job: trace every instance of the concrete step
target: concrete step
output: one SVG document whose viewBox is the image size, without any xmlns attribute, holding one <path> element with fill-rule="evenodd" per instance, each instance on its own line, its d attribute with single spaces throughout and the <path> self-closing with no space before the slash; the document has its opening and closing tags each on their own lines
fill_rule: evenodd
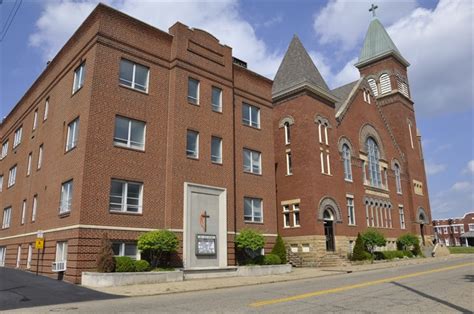
<svg viewBox="0 0 474 314">
<path fill-rule="evenodd" d="M 183 270 L 184 278 L 185 280 L 194 279 L 220 278 L 225 277 L 231 277 L 236 276 L 237 267 L 228 266 L 230 267 L 216 268 L 192 268 Z"/>
</svg>

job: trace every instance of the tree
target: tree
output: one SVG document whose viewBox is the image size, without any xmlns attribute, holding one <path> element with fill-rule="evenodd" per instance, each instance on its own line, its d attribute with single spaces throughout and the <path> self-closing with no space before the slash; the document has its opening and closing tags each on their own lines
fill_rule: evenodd
<svg viewBox="0 0 474 314">
<path fill-rule="evenodd" d="M 170 255 L 177 251 L 179 243 L 177 236 L 173 232 L 166 230 L 155 230 L 157 231 L 152 231 L 142 234 L 138 239 L 138 249 L 148 253 L 151 259 L 151 263 L 152 267 L 156 267 L 159 264 L 165 266 L 169 266 Z"/>
<path fill-rule="evenodd" d="M 280 259 L 281 260 L 281 264 L 286 264 L 287 262 L 286 249 L 285 244 L 281 236 L 279 235 L 278 235 L 274 246 L 271 252 L 271 254 L 277 255 Z"/>
<path fill-rule="evenodd" d="M 239 259 L 241 263 L 246 264 L 255 263 L 257 258 L 260 254 L 261 250 L 265 244 L 265 240 L 262 234 L 257 231 L 250 229 L 242 229 L 235 239 L 235 243 L 240 250 L 238 259 Z"/>
<path fill-rule="evenodd" d="M 116 263 L 114 256 L 114 253 L 112 248 L 112 244 L 108 237 L 107 233 L 103 233 L 103 237 L 102 237 L 100 250 L 96 259 L 97 271 L 107 273 L 115 271 Z"/>
<path fill-rule="evenodd" d="M 353 250 L 353 251 L 351 259 L 354 261 L 359 261 L 367 259 L 368 252 L 366 252 L 364 245 L 364 243 L 360 234 L 359 232 Z"/>
<path fill-rule="evenodd" d="M 399 250 L 408 251 L 417 244 L 419 247 L 419 238 L 415 235 L 408 233 L 407 234 L 401 235 L 397 240 L 397 247 Z"/>
<path fill-rule="evenodd" d="M 372 256 L 374 256 L 374 252 L 376 247 L 385 246 L 386 244 L 386 240 L 383 234 L 376 230 L 371 228 L 369 228 L 368 230 L 361 235 L 364 245 L 368 252 L 370 252 Z"/>
</svg>

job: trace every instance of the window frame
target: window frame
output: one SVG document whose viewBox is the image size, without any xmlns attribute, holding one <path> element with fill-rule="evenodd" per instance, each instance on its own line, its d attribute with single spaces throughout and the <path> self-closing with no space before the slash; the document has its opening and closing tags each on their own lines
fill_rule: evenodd
<svg viewBox="0 0 474 314">
<path fill-rule="evenodd" d="M 13 187 L 16 183 L 17 165 L 16 163 L 15 165 L 10 168 L 9 170 L 8 179 L 7 188 L 9 188 Z"/>
<path fill-rule="evenodd" d="M 27 201 L 25 198 L 22 202 L 21 220 L 21 223 L 19 224 L 23 225 L 25 224 L 26 218 L 27 202 Z"/>
<path fill-rule="evenodd" d="M 43 158 L 43 145 L 42 143 L 39 147 L 38 159 L 37 166 L 37 170 L 40 170 L 42 166 Z"/>
<path fill-rule="evenodd" d="M 261 129 L 261 110 L 259 107 L 243 102 L 242 105 L 242 124 L 256 129 Z M 252 110 L 252 108 L 256 109 L 257 115 L 257 120 L 254 125 Z M 244 112 L 247 111 L 246 109 L 248 109 L 248 114 L 249 119 L 248 120 L 244 118 Z"/>
<path fill-rule="evenodd" d="M 290 128 L 291 126 L 289 122 L 287 121 L 286 121 L 283 126 L 284 127 L 284 131 L 285 145 L 289 145 L 291 142 L 291 132 Z"/>
<path fill-rule="evenodd" d="M 11 224 L 12 206 L 9 206 L 4 208 L 3 212 L 2 229 L 6 229 L 10 228 Z"/>
<path fill-rule="evenodd" d="M 80 126 L 79 121 L 80 123 L 79 117 L 78 117 L 73 120 L 67 125 L 67 130 L 66 139 L 65 152 L 68 152 L 77 147 L 77 146 L 79 139 Z"/>
<path fill-rule="evenodd" d="M 124 180 L 120 179 L 112 178 L 110 182 L 109 199 L 109 212 L 112 213 L 143 214 L 143 192 L 144 186 L 143 182 Z M 134 184 L 139 185 L 138 205 L 128 205 L 128 190 L 129 184 Z M 120 196 L 116 195 L 112 196 L 112 182 L 117 182 L 122 184 L 122 195 Z M 121 197 L 121 203 L 112 203 L 110 199 L 113 197 Z M 120 210 L 114 209 L 111 208 L 111 205 L 120 205 Z M 127 207 L 132 207 L 132 206 L 137 208 L 137 211 L 129 211 Z"/>
<path fill-rule="evenodd" d="M 71 212 L 72 210 L 72 205 L 73 197 L 74 185 L 73 187 L 74 182 L 73 179 L 71 179 L 66 181 L 61 184 L 60 194 L 59 207 L 59 215 L 67 214 Z"/>
<path fill-rule="evenodd" d="M 346 195 L 346 204 L 348 212 L 348 225 L 351 226 L 356 226 L 355 207 L 354 197 L 352 196 Z"/>
<path fill-rule="evenodd" d="M 368 163 L 369 175 L 369 182 L 371 186 L 379 188 L 383 187 L 381 170 L 380 167 L 380 150 L 376 141 L 371 137 L 366 138 L 366 146 Z"/>
<path fill-rule="evenodd" d="M 400 227 L 400 229 L 406 229 L 406 224 L 404 211 L 404 207 L 400 205 L 398 207 L 399 211 Z"/>
<path fill-rule="evenodd" d="M 199 140 L 200 134 L 198 131 L 190 129 L 188 129 L 186 133 L 186 157 L 192 159 L 199 159 Z M 190 134 L 194 134 L 195 135 L 194 140 L 195 140 L 194 147 L 195 145 L 195 149 L 194 151 L 190 149 L 189 148 L 189 136 Z"/>
<path fill-rule="evenodd" d="M 244 223 L 256 223 L 263 224 L 264 220 L 263 213 L 263 199 L 255 197 L 247 197 L 247 195 L 244 199 L 243 205 L 244 209 L 243 211 L 244 215 Z M 250 220 L 245 217 L 250 217 L 245 215 L 245 206 L 246 202 L 244 201 L 247 199 L 251 201 L 251 213 Z M 260 219 L 258 222 L 256 219 L 254 201 L 259 201 L 260 203 Z"/>
<path fill-rule="evenodd" d="M 286 154 L 286 175 L 288 176 L 293 175 L 292 162 L 292 155 L 291 151 L 287 151 Z"/>
<path fill-rule="evenodd" d="M 213 112 L 215 112 L 222 113 L 223 107 L 222 101 L 223 97 L 223 91 L 221 88 L 214 86 L 212 86 L 211 91 L 211 107 Z M 218 105 L 214 104 L 214 92 L 216 89 L 219 93 L 219 103 Z"/>
<path fill-rule="evenodd" d="M 114 252 L 114 256 L 117 257 L 124 256 L 132 258 L 134 260 L 140 260 L 140 251 L 138 248 L 138 243 L 136 242 L 132 242 L 112 241 L 112 249 L 114 245 L 119 245 L 119 254 L 117 255 L 115 254 L 115 250 Z M 136 252 L 134 256 L 130 255 L 125 255 L 126 249 L 126 245 L 134 245 L 136 250 Z"/>
<path fill-rule="evenodd" d="M 211 162 L 215 164 L 221 164 L 223 163 L 222 152 L 222 146 L 223 141 L 221 137 L 215 136 L 211 136 Z M 217 155 L 213 154 L 213 146 L 214 140 L 218 140 L 219 150 L 219 155 Z"/>
<path fill-rule="evenodd" d="M 300 208 L 299 203 L 297 203 L 292 205 L 293 213 L 293 227 L 299 227 L 301 226 L 300 215 Z M 297 222 L 298 220 L 298 224 Z M 299 218 L 296 218 L 297 217 Z"/>
<path fill-rule="evenodd" d="M 0 155 L 0 160 L 5 159 L 3 158 L 7 157 L 8 153 L 9 143 L 8 138 L 6 141 L 2 143 L 2 147 Z"/>
<path fill-rule="evenodd" d="M 32 157 L 32 153 L 31 151 L 28 155 L 27 160 L 27 169 L 26 176 L 30 176 L 31 174 Z"/>
<path fill-rule="evenodd" d="M 192 77 L 188 77 L 188 82 L 187 99 L 188 103 L 199 106 L 200 104 L 200 80 L 196 79 Z M 190 95 L 190 90 L 191 92 L 190 86 L 190 82 L 192 82 L 196 83 L 196 97 Z"/>
<path fill-rule="evenodd" d="M 4 175 L 2 174 L 0 174 L 0 192 L 4 191 L 3 190 Z"/>
<path fill-rule="evenodd" d="M 12 149 L 14 149 L 18 147 L 21 143 L 22 139 L 22 130 L 23 126 L 22 125 L 16 129 L 14 133 L 14 139 Z"/>
<path fill-rule="evenodd" d="M 400 166 L 396 163 L 394 165 L 394 171 L 396 184 L 396 188 L 397 194 L 402 194 L 401 176 L 401 170 Z"/>
<path fill-rule="evenodd" d="M 67 262 L 68 252 L 68 242 L 66 241 L 58 241 L 56 242 L 55 261 L 56 263 L 61 262 Z M 60 259 L 57 258 L 59 257 Z"/>
<path fill-rule="evenodd" d="M 262 166 L 262 153 L 258 151 L 247 148 L 243 148 L 243 169 L 244 173 L 247 173 L 257 175 L 262 175 L 263 171 Z M 254 153 L 258 154 L 258 172 L 254 172 L 254 160 L 253 155 Z M 249 151 L 249 157 L 250 165 L 246 168 L 250 168 L 250 170 L 246 170 L 245 159 L 245 153 Z"/>
<path fill-rule="evenodd" d="M 33 198 L 32 205 L 32 212 L 31 221 L 34 222 L 36 221 L 37 211 L 38 201 L 38 197 L 36 193 Z"/>
<path fill-rule="evenodd" d="M 47 120 L 49 112 L 49 96 L 47 99 L 46 97 L 44 110 L 43 117 L 43 122 Z"/>
<path fill-rule="evenodd" d="M 36 108 L 34 112 L 33 120 L 32 131 L 35 131 L 37 127 L 38 113 L 38 108 Z"/>
<path fill-rule="evenodd" d="M 344 170 L 344 177 L 345 181 L 352 182 L 353 182 L 352 168 L 351 159 L 351 151 L 348 145 L 343 143 L 342 148 L 342 154 Z"/>
<path fill-rule="evenodd" d="M 291 227 L 290 220 L 290 216 L 291 212 L 290 209 L 290 205 L 283 205 L 283 227 L 285 228 L 289 228 Z"/>
<path fill-rule="evenodd" d="M 75 68 L 73 76 L 73 84 L 72 93 L 73 95 L 79 91 L 84 85 L 85 81 L 85 74 L 86 70 L 85 65 L 85 61 Z"/>
<path fill-rule="evenodd" d="M 145 151 L 146 143 L 146 132 L 147 130 L 145 121 L 134 119 L 116 114 L 114 122 L 114 126 L 113 145 L 116 147 L 125 148 L 140 151 Z M 132 126 L 134 122 L 136 126 L 137 125 L 143 125 L 143 134 L 142 143 L 133 141 L 134 142 L 142 145 L 142 148 L 138 145 L 133 145 L 131 138 L 132 138 Z M 117 137 L 116 133 L 117 133 L 117 120 L 123 120 L 128 122 L 127 139 Z M 120 141 L 125 141 L 126 139 L 127 143 L 123 143 Z"/>
<path fill-rule="evenodd" d="M 119 65 L 119 85 L 144 93 L 148 94 L 149 88 L 150 69 L 149 67 L 130 60 L 129 59 L 121 58 Z M 127 81 L 129 80 L 123 78 L 120 76 L 121 72 L 122 61 L 123 62 L 124 62 L 132 64 L 132 81 L 128 81 L 132 84 L 130 85 L 125 84 L 121 81 Z M 147 70 L 145 91 L 135 86 L 137 85 L 142 86 L 142 85 L 136 82 L 136 72 L 137 66 L 143 68 Z"/>
</svg>

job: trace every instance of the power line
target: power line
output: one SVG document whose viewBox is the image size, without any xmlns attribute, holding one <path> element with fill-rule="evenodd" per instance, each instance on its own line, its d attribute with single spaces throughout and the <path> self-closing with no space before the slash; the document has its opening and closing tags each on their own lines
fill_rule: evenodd
<svg viewBox="0 0 474 314">
<path fill-rule="evenodd" d="M 22 3 L 22 0 L 18 0 L 15 2 L 15 6 L 17 2 L 19 4 L 10 11 L 9 17 L 8 15 L 7 21 L 0 39 L 0 42 L 2 42 L 8 32 L 9 29 L 12 23 L 15 18 L 18 11 Z M 9 20 L 8 18 L 12 17 Z M 13 16 L 12 14 L 13 11 Z"/>
</svg>

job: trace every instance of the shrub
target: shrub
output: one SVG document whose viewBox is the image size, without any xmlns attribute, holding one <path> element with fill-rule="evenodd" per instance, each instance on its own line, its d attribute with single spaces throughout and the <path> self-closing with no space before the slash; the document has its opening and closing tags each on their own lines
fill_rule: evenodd
<svg viewBox="0 0 474 314">
<path fill-rule="evenodd" d="M 375 252 L 376 256 L 377 256 L 381 257 L 377 259 L 391 260 L 397 258 L 403 258 L 405 255 L 403 251 L 395 250 L 397 251 L 389 251 Z"/>
<path fill-rule="evenodd" d="M 118 256 L 120 257 L 115 257 L 116 265 L 115 271 L 118 272 L 135 272 L 135 265 L 134 260 L 127 256 Z"/>
<path fill-rule="evenodd" d="M 266 254 L 268 255 L 264 255 L 263 262 L 264 265 L 275 265 L 282 264 L 281 260 L 279 256 L 275 254 Z"/>
<path fill-rule="evenodd" d="M 356 240 L 352 255 L 351 256 L 351 260 L 356 261 L 366 260 L 367 258 L 367 256 L 361 235 L 359 233 Z"/>
<path fill-rule="evenodd" d="M 371 253 L 373 255 L 375 248 L 378 247 L 385 246 L 386 244 L 386 240 L 383 234 L 376 230 L 371 228 L 368 229 L 368 230 L 364 232 L 361 236 L 362 240 L 367 251 Z"/>
<path fill-rule="evenodd" d="M 116 266 L 113 249 L 112 248 L 112 244 L 108 238 L 107 233 L 104 233 L 101 242 L 101 247 L 96 260 L 97 270 L 100 272 L 108 273 L 114 271 Z"/>
<path fill-rule="evenodd" d="M 136 260 L 134 263 L 136 273 L 137 272 L 145 272 L 150 270 L 150 264 L 145 260 Z"/>
<path fill-rule="evenodd" d="M 239 236 L 238 234 L 235 240 L 235 241 L 239 249 L 248 249 L 252 251 L 256 251 L 260 250 L 264 247 L 265 241 L 265 240 L 262 234 L 257 231 L 250 229 L 243 229 L 244 230 L 241 230 Z"/>
<path fill-rule="evenodd" d="M 143 234 L 138 238 L 138 249 L 143 251 L 150 256 L 152 266 L 155 267 L 159 264 L 163 266 L 169 266 L 170 254 L 177 251 L 179 243 L 177 236 L 173 232 L 166 230 L 159 230 L 155 231 L 151 231 Z"/>
<path fill-rule="evenodd" d="M 413 257 L 413 253 L 410 251 L 402 251 L 404 255 L 405 256 L 409 258 L 412 258 Z"/>
<path fill-rule="evenodd" d="M 408 233 L 407 234 L 401 235 L 397 240 L 397 249 L 400 250 L 407 251 L 417 244 L 419 247 L 419 238 L 415 235 Z"/>
<path fill-rule="evenodd" d="M 285 264 L 287 263 L 286 248 L 283 240 L 281 236 L 279 234 L 276 239 L 276 242 L 271 252 L 271 254 L 277 255 L 280 258 L 281 264 Z"/>
<path fill-rule="evenodd" d="M 423 254 L 421 250 L 420 245 L 417 243 L 416 242 L 413 246 L 413 248 L 411 252 L 414 254 L 412 255 L 419 256 L 423 256 Z"/>
</svg>

